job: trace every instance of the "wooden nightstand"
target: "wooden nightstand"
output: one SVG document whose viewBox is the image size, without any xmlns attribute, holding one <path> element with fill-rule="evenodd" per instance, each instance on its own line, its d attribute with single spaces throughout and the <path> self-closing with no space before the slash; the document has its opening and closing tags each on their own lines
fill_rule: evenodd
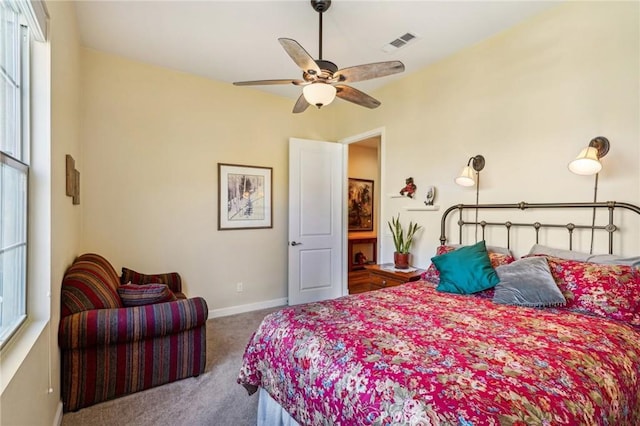
<svg viewBox="0 0 640 426">
<path fill-rule="evenodd" d="M 369 272 L 370 290 L 375 290 L 387 287 L 396 286 L 407 282 L 419 280 L 422 274 L 426 270 L 420 269 L 410 272 L 402 272 L 385 269 L 385 267 L 393 267 L 393 264 L 384 264 L 382 265 L 366 265 L 365 269 Z"/>
</svg>

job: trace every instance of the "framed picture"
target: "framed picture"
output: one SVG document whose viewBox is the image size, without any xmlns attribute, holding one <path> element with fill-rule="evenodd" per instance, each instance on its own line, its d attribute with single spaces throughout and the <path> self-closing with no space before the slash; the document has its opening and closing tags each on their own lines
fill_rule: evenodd
<svg viewBox="0 0 640 426">
<path fill-rule="evenodd" d="M 272 228 L 272 168 L 218 163 L 218 172 L 219 190 L 218 199 L 219 203 L 218 230 L 247 229 Z"/>
<path fill-rule="evenodd" d="M 349 178 L 348 189 L 348 213 L 349 231 L 373 231 L 373 223 L 374 217 L 373 213 L 374 191 L 374 181 L 365 179 Z"/>
</svg>

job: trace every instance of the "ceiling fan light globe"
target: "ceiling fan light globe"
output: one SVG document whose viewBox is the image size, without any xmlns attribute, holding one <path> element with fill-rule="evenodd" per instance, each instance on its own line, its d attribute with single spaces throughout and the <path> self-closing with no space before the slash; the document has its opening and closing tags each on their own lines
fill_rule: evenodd
<svg viewBox="0 0 640 426">
<path fill-rule="evenodd" d="M 308 85 L 303 88 L 303 94 L 306 100 L 309 104 L 317 106 L 318 108 L 325 106 L 329 104 L 335 99 L 336 93 L 336 88 L 332 85 L 320 82 L 316 82 Z"/>
</svg>

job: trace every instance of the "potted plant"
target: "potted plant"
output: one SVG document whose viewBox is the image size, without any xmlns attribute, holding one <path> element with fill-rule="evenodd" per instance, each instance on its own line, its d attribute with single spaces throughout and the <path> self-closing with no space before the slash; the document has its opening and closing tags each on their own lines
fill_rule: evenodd
<svg viewBox="0 0 640 426">
<path fill-rule="evenodd" d="M 388 224 L 392 234 L 395 248 L 394 257 L 394 263 L 396 268 L 401 269 L 409 269 L 409 258 L 410 254 L 409 251 L 412 245 L 413 240 L 415 233 L 423 227 L 410 221 L 408 228 L 405 232 L 399 220 L 399 213 L 397 217 L 392 217 L 392 220 Z"/>
</svg>

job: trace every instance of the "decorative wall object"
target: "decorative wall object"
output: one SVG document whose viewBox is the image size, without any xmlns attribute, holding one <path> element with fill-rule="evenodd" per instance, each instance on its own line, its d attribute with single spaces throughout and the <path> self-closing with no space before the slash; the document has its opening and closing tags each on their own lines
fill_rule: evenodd
<svg viewBox="0 0 640 426">
<path fill-rule="evenodd" d="M 66 195 L 72 197 L 72 203 L 76 205 L 80 204 L 80 175 L 79 171 L 75 169 L 75 161 L 71 155 L 66 155 Z"/>
<path fill-rule="evenodd" d="M 219 193 L 218 230 L 272 228 L 272 167 L 263 167 L 218 163 Z"/>
<path fill-rule="evenodd" d="M 74 179 L 75 161 L 71 155 L 66 155 L 66 196 L 74 196 Z"/>
<path fill-rule="evenodd" d="M 425 197 L 425 202 L 424 200 L 425 205 L 429 206 L 433 206 L 436 195 L 436 188 L 433 186 L 429 186 L 428 185 L 427 190 Z"/>
<path fill-rule="evenodd" d="M 405 179 L 405 187 L 400 190 L 400 195 L 410 197 L 408 198 L 413 198 L 415 192 L 417 188 L 414 182 L 412 177 L 409 177 Z"/>
<path fill-rule="evenodd" d="M 349 178 L 348 189 L 348 213 L 349 231 L 373 231 L 374 210 L 374 181 L 365 179 Z"/>
<path fill-rule="evenodd" d="M 78 170 L 74 170 L 74 174 L 73 178 L 74 182 L 74 194 L 72 198 L 72 204 L 77 205 L 81 204 L 80 203 L 80 173 Z"/>
</svg>

